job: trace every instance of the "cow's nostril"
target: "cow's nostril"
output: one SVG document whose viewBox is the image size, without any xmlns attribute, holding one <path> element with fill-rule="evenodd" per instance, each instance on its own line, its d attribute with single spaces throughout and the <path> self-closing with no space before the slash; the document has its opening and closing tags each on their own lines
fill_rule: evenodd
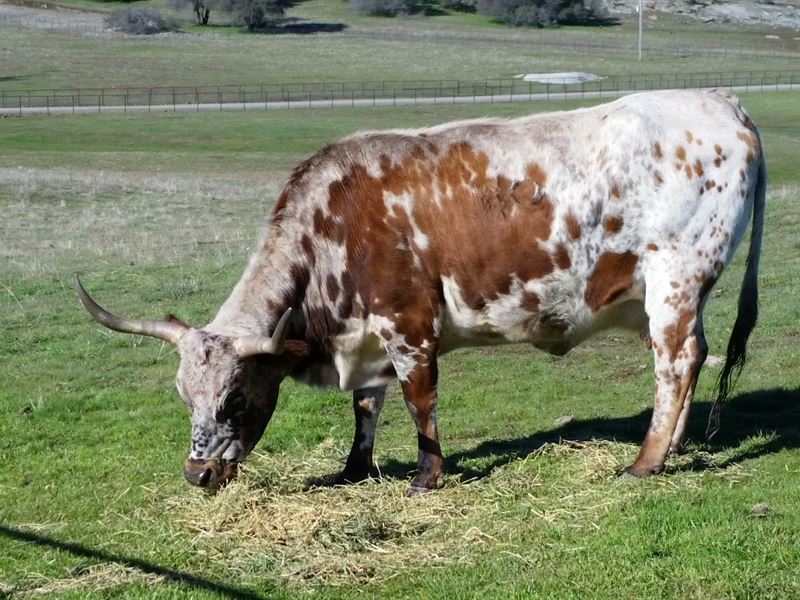
<svg viewBox="0 0 800 600">
<path fill-rule="evenodd" d="M 200 476 L 198 481 L 198 485 L 202 487 L 206 487 L 212 479 L 214 472 L 211 468 L 207 468 Z"/>
</svg>

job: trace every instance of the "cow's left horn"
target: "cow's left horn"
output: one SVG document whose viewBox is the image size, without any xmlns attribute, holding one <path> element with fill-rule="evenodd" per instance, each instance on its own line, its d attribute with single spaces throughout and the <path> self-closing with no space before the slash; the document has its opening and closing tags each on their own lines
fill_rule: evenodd
<svg viewBox="0 0 800 600">
<path fill-rule="evenodd" d="M 234 341 L 234 347 L 238 355 L 242 358 L 260 354 L 271 354 L 275 355 L 280 354 L 284 351 L 284 343 L 286 334 L 286 330 L 292 313 L 292 309 L 288 308 L 279 320 L 271 337 L 259 336 L 250 336 L 238 338 Z"/>
<path fill-rule="evenodd" d="M 157 338 L 175 344 L 189 330 L 185 324 L 175 321 L 150 321 L 127 319 L 116 316 L 97 304 L 88 294 L 83 287 L 77 275 L 75 275 L 75 287 L 82 304 L 94 319 L 106 327 L 119 332 L 144 335 Z"/>
</svg>

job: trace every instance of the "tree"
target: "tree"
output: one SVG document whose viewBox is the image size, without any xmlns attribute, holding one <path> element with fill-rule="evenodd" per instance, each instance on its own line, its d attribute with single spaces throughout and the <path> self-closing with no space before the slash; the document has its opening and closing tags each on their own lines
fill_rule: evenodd
<svg viewBox="0 0 800 600">
<path fill-rule="evenodd" d="M 285 9 L 292 4 L 293 0 L 170 0 L 171 5 L 177 10 L 187 6 L 191 6 L 196 18 L 197 25 L 207 25 L 209 20 L 211 10 L 217 10 L 232 15 L 237 23 L 245 25 L 250 31 L 266 27 L 284 14 Z"/>
<path fill-rule="evenodd" d="M 211 8 L 215 8 L 216 0 L 170 0 L 170 4 L 174 9 L 179 10 L 187 6 L 191 6 L 196 18 L 197 25 L 207 25 L 209 20 Z"/>
<path fill-rule="evenodd" d="M 596 0 L 478 0 L 477 7 L 477 13 L 499 19 L 508 25 L 519 26 L 531 26 L 542 27 L 559 23 L 577 23 L 600 22 L 607 20 L 609 16 L 607 5 L 603 1 Z"/>
</svg>

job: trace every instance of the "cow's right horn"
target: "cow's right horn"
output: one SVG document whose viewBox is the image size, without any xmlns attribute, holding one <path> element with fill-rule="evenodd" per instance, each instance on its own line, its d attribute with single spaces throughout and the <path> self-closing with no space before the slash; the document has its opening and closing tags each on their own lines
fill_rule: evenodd
<svg viewBox="0 0 800 600">
<path fill-rule="evenodd" d="M 150 321 L 126 319 L 116 316 L 97 304 L 88 294 L 83 287 L 77 275 L 75 275 L 75 287 L 82 304 L 93 318 L 98 322 L 108 328 L 116 331 L 153 337 L 175 344 L 189 330 L 186 325 L 175 320 Z"/>
<path fill-rule="evenodd" d="M 288 308 L 279 320 L 271 337 L 261 336 L 250 336 L 238 338 L 234 342 L 234 347 L 238 355 L 242 358 L 260 354 L 281 354 L 284 350 L 284 345 L 288 323 L 291 317 L 292 309 Z"/>
</svg>

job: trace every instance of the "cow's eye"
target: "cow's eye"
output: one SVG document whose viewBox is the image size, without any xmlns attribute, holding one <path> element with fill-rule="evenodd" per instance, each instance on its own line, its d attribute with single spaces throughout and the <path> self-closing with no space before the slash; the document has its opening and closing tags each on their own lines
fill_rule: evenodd
<svg viewBox="0 0 800 600">
<path fill-rule="evenodd" d="M 242 413 L 245 411 L 247 403 L 246 399 L 240 390 L 232 390 L 227 396 L 221 410 L 217 416 L 217 419 L 221 421 L 229 419 Z"/>
</svg>

